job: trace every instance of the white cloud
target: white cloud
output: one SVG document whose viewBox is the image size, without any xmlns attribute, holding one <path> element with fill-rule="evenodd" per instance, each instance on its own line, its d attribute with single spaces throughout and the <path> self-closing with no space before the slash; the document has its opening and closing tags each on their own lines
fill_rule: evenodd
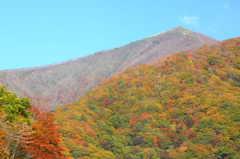
<svg viewBox="0 0 240 159">
<path fill-rule="evenodd" d="M 185 24 L 189 25 L 198 26 L 198 19 L 200 18 L 193 16 L 184 16 L 186 15 L 183 16 L 178 18 L 178 20 L 184 23 Z"/>
</svg>

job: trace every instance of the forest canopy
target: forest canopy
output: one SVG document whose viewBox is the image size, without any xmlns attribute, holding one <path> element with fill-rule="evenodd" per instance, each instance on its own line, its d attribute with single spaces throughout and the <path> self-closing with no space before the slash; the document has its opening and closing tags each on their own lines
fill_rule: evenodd
<svg viewBox="0 0 240 159">
<path fill-rule="evenodd" d="M 5 89 L 4 85 L 0 85 L 0 157 L 4 159 L 12 158 L 21 159 L 36 159 L 43 158 L 47 159 L 58 158 L 64 158 L 62 154 L 63 149 L 60 145 L 60 137 L 57 132 L 56 126 L 53 122 L 53 114 L 46 112 L 42 112 L 38 111 L 38 109 L 31 106 L 30 101 L 26 98 L 18 98 L 17 95 Z"/>
<path fill-rule="evenodd" d="M 40 111 L 30 103 L 29 99 L 19 97 L 10 91 L 6 90 L 5 86 L 0 85 L 0 154 L 2 158 L 50 159 L 54 158 L 95 159 L 153 159 L 158 158 L 165 159 L 169 158 L 190 159 L 206 159 L 231 158 L 236 159 L 240 158 L 240 50 L 240 38 L 232 38 L 211 46 L 205 45 L 197 50 L 175 54 L 168 56 L 157 63 L 150 65 L 143 64 L 137 67 L 132 67 L 121 74 L 109 78 L 95 88 L 89 91 L 75 103 L 64 105 L 51 112 Z"/>
<path fill-rule="evenodd" d="M 240 158 L 240 73 L 240 38 L 232 38 L 212 46 L 205 45 L 200 49 L 189 52 L 185 52 L 171 55 L 157 63 L 152 65 L 142 65 L 138 67 L 133 67 L 127 70 L 122 74 L 111 77 L 94 89 L 89 91 L 75 103 L 66 105 L 59 108 L 54 112 L 55 116 L 55 121 L 60 124 L 60 132 L 64 147 L 66 148 L 65 156 L 73 158 L 107 158 L 111 159 L 120 158 L 124 159 L 141 158 L 179 158 L 183 159 L 200 158 Z"/>
</svg>

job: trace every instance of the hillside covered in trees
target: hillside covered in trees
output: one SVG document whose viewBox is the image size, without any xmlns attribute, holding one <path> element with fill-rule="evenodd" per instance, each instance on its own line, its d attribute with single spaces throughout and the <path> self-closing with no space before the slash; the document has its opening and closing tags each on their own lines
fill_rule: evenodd
<svg viewBox="0 0 240 159">
<path fill-rule="evenodd" d="M 0 158 L 3 159 L 43 159 L 64 158 L 62 152 L 64 150 L 60 145 L 60 137 L 56 129 L 56 126 L 53 122 L 53 114 L 49 113 L 43 113 L 39 112 L 36 108 L 32 108 L 28 99 L 24 98 L 17 98 L 16 94 L 6 90 L 4 86 L 0 84 Z"/>
<path fill-rule="evenodd" d="M 184 52 L 200 48 L 204 44 L 214 44 L 218 41 L 204 35 L 179 27 L 170 30 L 138 41 L 133 42 L 127 45 L 109 50 L 101 51 L 91 55 L 68 61 L 58 64 L 35 68 L 30 68 L 15 70 L 10 70 L 0 71 L 0 83 L 4 84 L 8 90 L 10 90 L 22 97 L 30 98 L 34 105 L 43 106 L 49 110 L 53 110 L 55 108 L 64 104 L 75 102 L 87 91 L 95 87 L 105 79 L 122 72 L 127 69 L 133 66 L 137 66 L 143 64 L 149 64 L 169 55 L 172 53 Z"/>
<path fill-rule="evenodd" d="M 157 158 L 166 159 L 170 158 L 179 159 L 205 159 L 232 158 L 236 159 L 240 158 L 240 63 L 240 38 L 233 38 L 211 46 L 205 45 L 197 50 L 175 54 L 168 57 L 153 65 L 141 65 L 137 67 L 132 67 L 121 74 L 112 77 L 88 92 L 76 102 L 72 104 L 68 104 L 58 108 L 54 111 L 56 123 L 60 124 L 60 133 L 65 149 L 64 153 L 65 157 L 87 159 L 93 158 L 104 159 L 153 159 Z"/>
</svg>

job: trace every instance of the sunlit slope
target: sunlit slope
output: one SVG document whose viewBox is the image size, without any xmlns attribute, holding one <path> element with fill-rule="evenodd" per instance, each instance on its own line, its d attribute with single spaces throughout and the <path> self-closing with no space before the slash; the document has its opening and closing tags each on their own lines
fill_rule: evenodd
<svg viewBox="0 0 240 159">
<path fill-rule="evenodd" d="M 240 66 L 240 38 L 234 38 L 222 42 L 216 45 L 211 46 L 205 45 L 200 49 L 184 53 L 173 54 L 160 62 L 152 65 L 142 65 L 138 67 L 133 67 L 127 70 L 123 73 L 106 80 L 95 88 L 89 91 L 81 98 L 77 102 L 57 108 L 54 112 L 56 116 L 55 121 L 60 124 L 61 128 L 60 132 L 63 141 L 63 145 L 66 149 L 65 155 L 72 158 L 120 158 L 124 159 L 141 158 L 181 158 L 185 159 L 198 158 L 240 158 Z"/>
<path fill-rule="evenodd" d="M 161 59 L 173 53 L 189 51 L 200 48 L 204 44 L 215 44 L 216 40 L 201 34 L 179 27 L 175 28 L 160 34 L 137 41 L 131 43 L 121 47 L 105 51 L 100 51 L 94 54 L 58 64 L 41 67 L 16 70 L 0 71 L 0 82 L 4 84 L 10 90 L 16 93 L 22 97 L 26 97 L 31 98 L 34 104 L 43 106 L 49 110 L 53 110 L 55 108 L 64 104 L 75 102 L 79 98 L 87 91 L 95 87 L 105 79 L 122 72 L 127 69 L 133 66 L 137 66 L 143 64 L 148 64 Z"/>
</svg>

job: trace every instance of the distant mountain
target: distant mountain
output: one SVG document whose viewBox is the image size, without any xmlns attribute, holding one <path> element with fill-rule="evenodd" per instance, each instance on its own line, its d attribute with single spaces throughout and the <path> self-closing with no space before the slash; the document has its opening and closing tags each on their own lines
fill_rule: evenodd
<svg viewBox="0 0 240 159">
<path fill-rule="evenodd" d="M 227 40 L 212 46 L 205 45 L 199 49 L 184 53 L 173 54 L 161 61 L 152 65 L 142 65 L 128 69 L 122 73 L 105 80 L 97 87 L 89 91 L 75 103 L 65 105 L 54 110 L 55 118 L 55 122 L 59 124 L 63 145 L 66 151 L 65 156 L 71 158 L 125 159 L 225 159 L 240 159 L 240 41 L 240 37 Z"/>
<path fill-rule="evenodd" d="M 19 96 L 31 98 L 33 103 L 36 105 L 44 107 L 50 110 L 67 103 L 75 102 L 79 97 L 83 96 L 85 92 L 95 87 L 105 79 L 122 72 L 128 68 L 142 64 L 149 64 L 159 60 L 173 53 L 181 52 L 185 52 L 200 48 L 202 45 L 206 44 L 211 45 L 217 43 L 217 41 L 202 34 L 191 31 L 181 27 L 177 27 L 170 30 L 126 45 L 118 48 L 99 52 L 83 57 L 57 64 L 50 65 L 42 67 L 28 68 L 24 69 L 0 71 L 0 83 L 4 84 L 10 90 L 18 94 Z"/>
</svg>

